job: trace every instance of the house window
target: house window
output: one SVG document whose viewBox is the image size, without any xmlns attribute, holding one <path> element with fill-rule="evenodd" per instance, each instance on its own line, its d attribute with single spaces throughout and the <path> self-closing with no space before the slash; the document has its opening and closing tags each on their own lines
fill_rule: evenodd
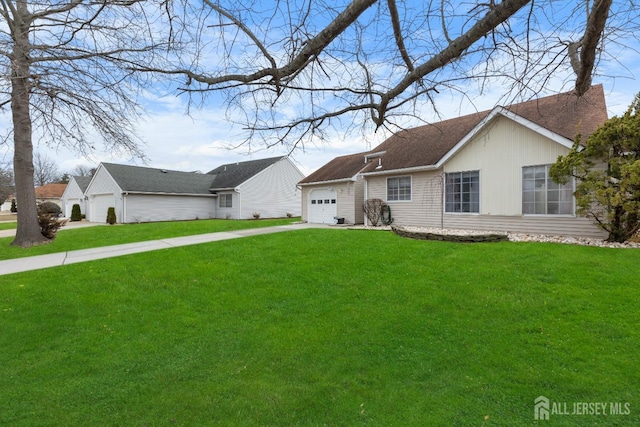
<svg viewBox="0 0 640 427">
<path fill-rule="evenodd" d="M 232 206 L 232 194 L 222 194 L 220 195 L 219 196 L 219 207 L 222 208 L 231 208 Z"/>
<path fill-rule="evenodd" d="M 550 165 L 541 165 L 543 166 L 523 167 L 522 184 L 523 191 L 522 196 L 522 214 L 560 215 L 574 215 L 573 186 L 573 180 L 563 185 L 555 183 L 549 176 L 549 171 Z"/>
<path fill-rule="evenodd" d="M 465 213 L 479 213 L 479 193 L 480 189 L 479 182 L 479 171 L 448 173 L 445 176 L 445 211 L 452 213 L 458 212 Z"/>
<path fill-rule="evenodd" d="M 404 177 L 396 177 L 387 179 L 387 201 L 411 201 L 411 176 L 406 176 Z"/>
</svg>

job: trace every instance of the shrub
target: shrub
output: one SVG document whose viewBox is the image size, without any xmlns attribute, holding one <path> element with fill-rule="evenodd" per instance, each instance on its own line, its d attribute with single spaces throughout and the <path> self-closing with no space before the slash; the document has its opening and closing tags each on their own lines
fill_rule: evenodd
<svg viewBox="0 0 640 427">
<path fill-rule="evenodd" d="M 61 213 L 61 208 L 56 204 L 52 202 L 42 202 L 38 207 L 38 212 L 44 214 L 56 215 L 60 215 Z"/>
<path fill-rule="evenodd" d="M 41 234 L 47 238 L 53 240 L 55 237 L 59 229 L 66 224 L 67 220 L 59 220 L 54 214 L 46 213 L 41 211 L 38 215 L 38 220 L 41 230 Z"/>
<path fill-rule="evenodd" d="M 17 209 L 16 200 L 14 199 L 12 199 L 11 203 L 10 212 L 15 213 L 17 213 Z"/>
<path fill-rule="evenodd" d="M 253 217 L 256 221 L 257 220 L 260 218 L 260 213 L 256 212 L 253 213 Z"/>
<path fill-rule="evenodd" d="M 293 214 L 289 212 L 287 212 L 286 215 L 287 218 L 292 218 L 293 216 Z"/>
<path fill-rule="evenodd" d="M 111 225 L 116 224 L 116 219 L 115 208 L 113 207 L 109 207 L 107 213 L 106 222 Z"/>
<path fill-rule="evenodd" d="M 369 199 L 364 202 L 363 209 L 367 218 L 369 221 L 369 225 L 374 226 L 378 226 L 379 221 L 380 221 L 385 203 L 382 199 Z"/>
<path fill-rule="evenodd" d="M 82 217 L 80 206 L 79 204 L 74 204 L 72 208 L 72 210 L 70 218 L 71 221 L 81 221 Z"/>
</svg>

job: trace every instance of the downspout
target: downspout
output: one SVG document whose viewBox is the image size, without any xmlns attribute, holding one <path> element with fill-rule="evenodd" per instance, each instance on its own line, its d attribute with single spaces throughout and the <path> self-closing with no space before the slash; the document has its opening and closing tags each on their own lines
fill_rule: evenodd
<svg viewBox="0 0 640 427">
<path fill-rule="evenodd" d="M 368 180 L 365 176 L 365 183 L 364 199 L 360 208 L 363 209 L 364 204 L 368 198 Z M 364 225 L 369 227 L 367 215 L 364 215 Z"/>
<path fill-rule="evenodd" d="M 122 193 L 123 203 L 123 218 L 121 219 L 121 223 L 125 223 L 126 222 L 127 214 L 126 202 L 127 198 L 125 197 L 129 194 L 125 192 Z"/>
<path fill-rule="evenodd" d="M 238 196 L 238 219 L 243 219 L 242 216 L 242 204 L 241 195 L 239 189 L 240 188 L 236 188 L 235 187 L 234 192 L 236 192 Z"/>
</svg>

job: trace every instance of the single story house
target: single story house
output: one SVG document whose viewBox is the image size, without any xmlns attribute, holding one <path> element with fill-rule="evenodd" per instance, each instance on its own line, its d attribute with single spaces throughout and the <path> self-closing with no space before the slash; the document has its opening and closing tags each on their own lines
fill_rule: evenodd
<svg viewBox="0 0 640 427">
<path fill-rule="evenodd" d="M 214 176 L 209 190 L 217 195 L 216 218 L 239 219 L 252 219 L 256 213 L 261 218 L 274 218 L 301 215 L 301 192 L 296 184 L 305 176 L 288 157 L 275 157 L 223 165 L 208 172 L 207 175 Z"/>
<path fill-rule="evenodd" d="M 41 186 L 35 188 L 36 201 L 38 204 L 46 202 L 51 202 L 59 206 L 62 211 L 63 207 L 62 196 L 68 184 L 52 183 Z"/>
<path fill-rule="evenodd" d="M 85 192 L 91 180 L 91 177 L 81 176 L 72 176 L 69 181 L 65 190 L 62 195 L 63 215 L 67 217 L 71 216 L 73 205 L 77 203 L 80 207 L 81 213 L 88 217 L 87 206 L 85 202 Z"/>
<path fill-rule="evenodd" d="M 330 222 L 335 217 L 343 217 L 347 223 L 363 223 L 362 205 L 366 199 L 379 198 L 386 202 L 396 225 L 520 232 L 605 238 L 604 233 L 587 219 L 575 214 L 574 181 L 564 185 L 555 184 L 549 177 L 549 166 L 572 147 L 575 136 L 581 133 L 583 140 L 608 119 L 602 85 L 595 85 L 581 98 L 569 92 L 477 113 L 401 131 L 393 135 L 371 151 L 336 158 L 301 181 L 302 195 L 302 219 L 311 222 Z"/>
<path fill-rule="evenodd" d="M 222 165 L 206 174 L 109 163 L 101 163 L 89 183 L 84 193 L 88 219 L 93 222 L 105 222 L 108 208 L 114 207 L 118 223 L 125 223 L 199 219 L 211 218 L 249 219 L 258 213 L 261 218 L 284 217 L 288 213 L 295 216 L 300 216 L 300 192 L 295 185 L 303 176 L 287 156 Z"/>
</svg>

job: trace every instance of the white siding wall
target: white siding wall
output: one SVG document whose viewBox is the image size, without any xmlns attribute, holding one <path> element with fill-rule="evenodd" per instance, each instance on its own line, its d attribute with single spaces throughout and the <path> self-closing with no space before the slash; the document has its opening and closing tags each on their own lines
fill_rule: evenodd
<svg viewBox="0 0 640 427">
<path fill-rule="evenodd" d="M 63 215 L 67 217 L 71 216 L 73 204 L 80 204 L 81 213 L 86 215 L 86 210 L 85 206 L 84 195 L 82 191 L 75 180 L 72 178 L 66 188 L 62 196 L 63 206 Z"/>
<path fill-rule="evenodd" d="M 522 215 L 522 167 L 554 163 L 558 156 L 568 153 L 567 148 L 503 117 L 499 117 L 444 165 L 444 170 L 412 174 L 412 202 L 389 202 L 395 224 L 458 229 L 472 229 L 544 234 L 568 235 L 601 238 L 607 236 L 586 218 L 570 216 L 542 216 Z M 444 173 L 469 171 L 480 170 L 480 214 L 443 214 Z M 368 198 L 379 198 L 386 200 L 386 176 L 368 178 Z"/>
<path fill-rule="evenodd" d="M 215 217 L 215 204 L 218 200 L 213 197 L 208 197 L 169 195 L 148 195 L 130 194 L 125 196 L 124 206 L 125 214 L 125 220 L 120 222 L 134 223 L 139 222 L 169 221 L 180 220 L 206 219 Z"/>
<path fill-rule="evenodd" d="M 490 124 L 487 128 L 467 144 L 461 151 L 448 161 L 444 167 L 445 172 L 480 171 L 480 213 L 484 215 L 522 215 L 522 167 L 555 163 L 559 155 L 565 155 L 569 150 L 565 147 L 509 119 L 500 116 Z"/>
<path fill-rule="evenodd" d="M 442 223 L 442 192 L 443 180 L 441 171 L 431 171 L 412 174 L 412 201 L 395 201 L 387 202 L 390 207 L 394 225 L 440 227 Z M 377 198 L 387 201 L 387 177 L 408 176 L 400 174 L 401 175 L 377 176 L 368 177 L 367 199 Z"/>
<path fill-rule="evenodd" d="M 240 219 L 252 219 L 254 213 L 259 213 L 261 218 L 270 218 L 285 217 L 287 213 L 297 216 L 301 215 L 301 191 L 297 188 L 297 184 L 304 176 L 288 158 L 284 158 L 259 173 L 238 187 L 239 197 L 238 207 L 240 211 Z"/>
<path fill-rule="evenodd" d="M 362 224 L 364 221 L 364 216 L 363 207 L 365 182 L 364 178 L 359 177 L 357 181 L 341 182 L 328 185 L 324 184 L 305 186 L 302 189 L 302 221 L 309 221 L 309 200 L 313 190 L 320 189 L 328 189 L 335 190 L 337 198 L 337 211 L 336 216 L 340 218 L 345 218 L 345 224 Z"/>
<path fill-rule="evenodd" d="M 218 192 L 218 197 L 215 201 L 216 210 L 215 211 L 215 217 L 221 219 L 240 219 L 240 209 L 239 205 L 240 203 L 239 194 L 235 192 Z M 220 196 L 224 194 L 232 194 L 232 208 L 226 208 L 220 207 Z"/>
<path fill-rule="evenodd" d="M 111 206 L 115 207 L 116 217 L 118 222 L 122 221 L 123 215 L 123 202 L 122 191 L 104 167 L 100 165 L 86 191 L 86 193 L 89 198 L 88 202 L 89 206 L 89 220 L 93 222 L 106 222 L 106 209 L 103 202 L 105 197 L 100 198 L 100 203 L 96 202 L 96 197 L 102 195 L 110 195 L 113 197 Z"/>
</svg>

